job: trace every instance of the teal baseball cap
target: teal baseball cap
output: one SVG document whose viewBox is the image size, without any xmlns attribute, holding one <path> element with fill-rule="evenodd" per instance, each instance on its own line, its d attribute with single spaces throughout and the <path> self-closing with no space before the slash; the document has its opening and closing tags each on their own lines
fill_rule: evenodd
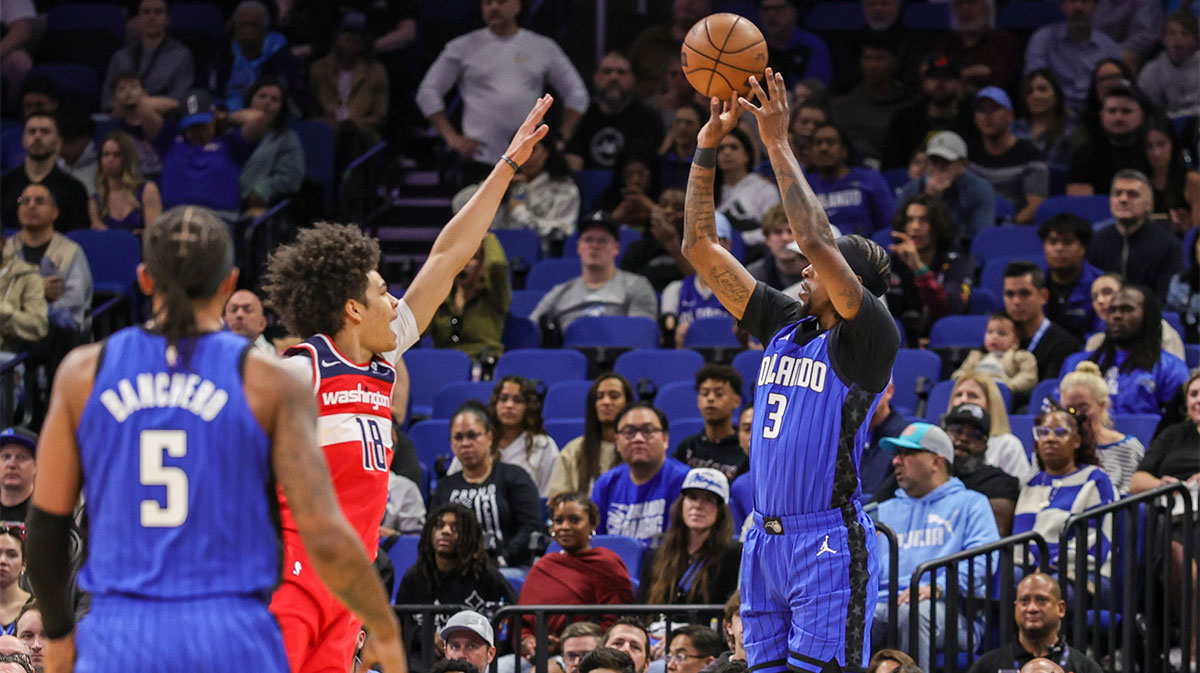
<svg viewBox="0 0 1200 673">
<path fill-rule="evenodd" d="M 954 448 L 953 443 L 947 433 L 937 425 L 923 422 L 915 422 L 906 427 L 899 437 L 882 439 L 879 444 L 883 448 L 893 452 L 900 448 L 930 452 L 943 457 L 951 465 L 954 461 Z"/>
</svg>

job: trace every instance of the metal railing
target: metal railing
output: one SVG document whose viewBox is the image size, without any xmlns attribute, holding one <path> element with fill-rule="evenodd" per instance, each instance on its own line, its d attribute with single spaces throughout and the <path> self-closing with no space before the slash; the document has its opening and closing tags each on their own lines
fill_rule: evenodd
<svg viewBox="0 0 1200 673">
<path fill-rule="evenodd" d="M 936 660 L 937 620 L 939 605 L 946 611 L 944 645 L 944 671 L 951 673 L 961 670 L 959 656 L 965 653 L 968 668 L 981 648 L 985 651 L 1013 640 L 1016 554 L 1021 546 L 1019 566 L 1027 572 L 1037 568 L 1049 568 L 1048 544 L 1039 533 L 1027 532 L 920 564 L 913 572 L 909 588 L 908 650 L 910 655 L 921 662 L 921 647 L 929 647 L 929 660 L 931 664 Z M 935 586 L 939 574 L 944 572 L 945 593 L 937 600 L 919 601 L 918 594 L 924 576 L 929 576 L 928 585 Z M 929 637 L 927 642 L 920 642 L 920 610 L 923 603 L 929 606 Z M 972 623 L 981 614 L 983 618 L 983 634 L 978 643 Z M 973 588 L 964 595 L 959 575 L 965 570 L 966 576 L 965 586 Z M 963 634 L 958 627 L 960 614 L 967 619 L 968 627 Z M 1036 546 L 1038 550 L 1036 561 L 1031 561 L 1030 546 Z M 979 578 L 985 588 L 981 597 L 975 589 L 980 585 Z M 966 643 L 958 642 L 965 635 Z"/>
<path fill-rule="evenodd" d="M 1069 600 L 1070 646 L 1092 652 L 1096 661 L 1107 661 L 1106 671 L 1146 671 L 1171 670 L 1167 657 L 1172 645 L 1172 627 L 1178 627 L 1183 673 L 1196 670 L 1191 664 L 1191 634 L 1197 628 L 1194 577 L 1187 569 L 1197 562 L 1197 523 L 1189 489 L 1176 482 L 1073 515 L 1065 524 L 1059 538 L 1059 580 L 1064 598 Z M 1176 590 L 1172 583 L 1173 533 L 1181 533 L 1183 570 Z M 1113 532 L 1109 541 L 1100 533 L 1107 527 Z M 1183 513 L 1173 517 L 1172 508 L 1178 503 Z M 1067 553 L 1073 549 L 1073 559 Z"/>
<path fill-rule="evenodd" d="M 29 364 L 30 359 L 28 352 L 22 352 L 0 367 L 0 426 L 19 425 L 28 426 L 32 418 L 32 402 L 38 394 L 36 369 Z M 15 415 L 18 403 L 18 383 L 24 387 L 26 400 L 24 417 L 18 420 Z M 17 375 L 22 365 L 25 365 L 23 375 L 19 380 Z"/>
<path fill-rule="evenodd" d="M 452 615 L 463 610 L 471 609 L 465 604 L 438 604 L 412 605 L 398 604 L 392 607 L 399 620 L 407 649 L 418 639 L 412 635 L 414 628 L 418 623 L 416 617 L 420 618 L 420 630 L 419 639 L 421 646 L 421 666 L 415 670 L 424 671 L 430 671 L 434 662 L 435 638 L 437 629 L 433 627 L 435 615 Z"/>
<path fill-rule="evenodd" d="M 886 573 L 888 583 L 887 596 L 887 626 L 885 632 L 885 641 L 889 647 L 894 647 L 899 640 L 898 635 L 898 590 L 897 579 L 899 575 L 899 560 L 898 539 L 893 529 L 889 526 L 876 520 L 874 524 L 878 535 L 886 538 L 889 549 L 889 561 Z M 872 650 L 881 649 L 873 644 Z M 867 609 L 874 609 L 874 606 L 867 606 Z"/>
</svg>

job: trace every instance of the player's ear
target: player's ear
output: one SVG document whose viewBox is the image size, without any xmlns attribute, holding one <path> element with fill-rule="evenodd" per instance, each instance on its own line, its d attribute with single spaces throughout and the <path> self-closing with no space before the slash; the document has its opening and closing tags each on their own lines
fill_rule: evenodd
<svg viewBox="0 0 1200 673">
<path fill-rule="evenodd" d="M 153 295 L 154 283 L 148 272 L 144 263 L 139 263 L 136 270 L 137 283 L 139 288 L 145 296 L 149 296 Z"/>
</svg>

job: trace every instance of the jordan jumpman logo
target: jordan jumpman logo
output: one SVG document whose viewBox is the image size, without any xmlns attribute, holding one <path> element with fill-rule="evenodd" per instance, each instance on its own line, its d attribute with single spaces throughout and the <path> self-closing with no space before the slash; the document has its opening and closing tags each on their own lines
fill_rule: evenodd
<svg viewBox="0 0 1200 673">
<path fill-rule="evenodd" d="M 825 553 L 836 554 L 836 551 L 829 547 L 828 542 L 829 535 L 827 534 L 825 537 L 823 542 L 816 555 L 818 557 Z"/>
</svg>

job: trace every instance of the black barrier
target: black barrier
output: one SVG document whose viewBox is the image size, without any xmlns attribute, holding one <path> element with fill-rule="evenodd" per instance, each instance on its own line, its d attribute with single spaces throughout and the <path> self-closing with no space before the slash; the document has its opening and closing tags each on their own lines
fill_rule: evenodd
<svg viewBox="0 0 1200 673">
<path fill-rule="evenodd" d="M 936 668 L 937 617 L 940 603 L 945 611 L 944 664 L 940 669 L 951 673 L 968 668 L 981 650 L 986 651 L 1013 640 L 1015 587 L 1014 556 L 1018 547 L 1024 547 L 1019 557 L 1021 566 L 1025 572 L 1038 568 L 1048 568 L 1048 545 L 1039 533 L 1027 532 L 923 563 L 914 570 L 909 588 L 908 653 L 921 664 L 921 645 L 928 646 L 930 667 Z M 945 595 L 935 600 L 917 600 L 922 576 L 930 575 L 929 585 L 935 586 L 938 571 L 945 571 Z M 981 597 L 973 590 L 963 597 L 959 581 L 961 562 L 966 563 L 967 587 L 976 587 L 976 577 L 982 577 L 987 588 Z M 919 635 L 921 603 L 929 605 L 930 631 L 928 641 L 923 643 Z M 984 619 L 982 641 L 977 642 L 972 622 L 981 614 Z M 965 645 L 959 643 L 959 637 L 964 635 L 957 626 L 960 614 L 966 618 Z M 1030 561 L 1030 546 L 1038 547 L 1037 563 Z M 960 653 L 965 654 L 965 666 L 960 666 Z M 978 565 L 982 566 L 983 576 L 976 573 Z"/>
<path fill-rule="evenodd" d="M 1175 540 L 1182 546 L 1184 570 L 1197 562 L 1197 526 L 1189 489 L 1176 482 L 1073 515 L 1065 524 L 1059 538 L 1059 580 L 1064 598 L 1069 598 L 1070 646 L 1082 650 L 1090 650 L 1108 671 L 1195 671 L 1190 659 L 1191 639 L 1198 617 L 1194 614 L 1196 588 L 1190 571 L 1181 573 L 1178 590 L 1172 587 L 1171 562 Z M 1172 666 L 1168 659 L 1175 627 L 1179 632 L 1181 662 Z M 1183 512 L 1173 517 L 1172 509 L 1178 505 Z M 1110 535 L 1095 534 L 1109 529 Z M 1091 560 L 1105 558 L 1101 564 Z"/>
<path fill-rule="evenodd" d="M 32 419 L 33 402 L 38 394 L 37 383 L 38 376 L 35 368 L 31 366 L 28 353 L 19 353 L 11 360 L 0 366 L 0 427 L 6 427 L 10 425 L 28 425 Z M 25 389 L 25 398 L 24 413 L 21 419 L 16 418 L 19 395 L 18 390 L 22 385 Z M 23 372 L 21 376 L 17 376 L 19 372 Z"/>
<path fill-rule="evenodd" d="M 502 607 L 492 618 L 493 626 L 498 634 L 504 619 L 511 619 L 509 630 L 510 641 L 513 645 L 513 652 L 519 657 L 522 616 L 533 615 L 536 646 L 533 663 L 536 673 L 547 673 L 549 654 L 547 645 L 548 639 L 547 616 L 552 615 L 635 616 L 644 615 L 648 616 L 667 615 L 665 639 L 669 642 L 672 631 L 672 621 L 679 616 L 685 616 L 688 623 L 699 624 L 702 616 L 723 616 L 725 606 L 720 604 L 700 605 L 608 605 L 514 605 Z M 491 667 L 492 673 L 498 673 L 498 662 L 494 661 Z"/>
<path fill-rule="evenodd" d="M 463 610 L 471 609 L 465 604 L 440 604 L 412 605 L 398 604 L 392 606 L 400 623 L 406 650 L 413 641 L 413 630 L 417 623 L 414 617 L 421 617 L 421 666 L 416 670 L 426 673 L 431 670 L 433 664 L 434 646 L 434 639 L 437 629 L 432 627 L 434 623 L 433 616 L 443 614 L 452 615 Z"/>
<path fill-rule="evenodd" d="M 888 585 L 887 596 L 887 623 L 884 647 L 893 648 L 898 647 L 898 617 L 897 613 L 898 587 L 896 580 L 899 575 L 899 560 L 898 541 L 894 530 L 886 524 L 876 521 L 874 523 L 877 533 L 885 538 L 889 547 L 889 560 L 886 577 Z M 872 642 L 872 650 L 880 649 L 880 644 Z M 873 610 L 875 606 L 867 606 L 867 609 Z"/>
</svg>

